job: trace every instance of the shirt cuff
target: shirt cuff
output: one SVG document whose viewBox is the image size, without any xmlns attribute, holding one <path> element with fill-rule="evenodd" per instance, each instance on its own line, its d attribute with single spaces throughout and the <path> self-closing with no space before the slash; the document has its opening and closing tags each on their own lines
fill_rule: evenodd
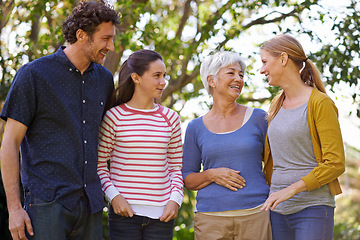
<svg viewBox="0 0 360 240">
<path fill-rule="evenodd" d="M 320 188 L 321 186 L 317 179 L 316 178 L 312 173 L 311 171 L 309 174 L 301 178 L 305 183 L 307 187 L 307 191 L 312 191 L 312 190 Z"/>
<path fill-rule="evenodd" d="M 112 199 L 118 195 L 120 194 L 118 190 L 117 190 L 115 186 L 108 186 L 110 187 L 106 190 L 106 194 L 105 194 L 107 199 L 109 202 L 110 204 L 112 200 Z"/>
<path fill-rule="evenodd" d="M 183 195 L 182 195 L 178 192 L 172 192 L 170 198 L 170 200 L 175 201 L 179 206 L 180 207 L 182 203 L 183 199 Z"/>
</svg>

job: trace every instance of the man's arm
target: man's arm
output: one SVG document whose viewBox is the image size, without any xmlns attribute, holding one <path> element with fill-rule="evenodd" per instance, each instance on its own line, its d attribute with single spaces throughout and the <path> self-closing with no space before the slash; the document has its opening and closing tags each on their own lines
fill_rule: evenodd
<svg viewBox="0 0 360 240">
<path fill-rule="evenodd" d="M 4 133 L 0 152 L 1 166 L 1 172 L 6 195 L 9 214 L 9 227 L 13 240 L 26 239 L 25 234 L 25 226 L 30 235 L 34 235 L 29 216 L 22 207 L 20 199 L 19 176 L 20 167 L 19 166 L 19 148 L 27 130 L 27 127 L 23 124 L 15 120 L 8 118 Z"/>
</svg>

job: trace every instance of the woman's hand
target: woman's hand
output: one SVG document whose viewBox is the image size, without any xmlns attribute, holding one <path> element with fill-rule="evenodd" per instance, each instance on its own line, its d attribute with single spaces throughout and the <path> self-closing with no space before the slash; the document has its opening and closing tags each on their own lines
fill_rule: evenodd
<svg viewBox="0 0 360 240">
<path fill-rule="evenodd" d="M 210 177 L 212 180 L 212 182 L 214 182 L 219 185 L 223 186 L 233 191 L 238 191 L 236 190 L 241 189 L 246 186 L 245 182 L 245 179 L 241 176 L 240 175 L 240 171 L 238 171 L 228 168 L 223 167 L 219 168 L 216 168 L 205 170 L 209 172 Z"/>
<path fill-rule="evenodd" d="M 179 208 L 180 207 L 175 201 L 171 200 L 169 200 L 165 207 L 164 211 L 162 215 L 159 219 L 160 221 L 167 222 L 177 217 Z"/>
<path fill-rule="evenodd" d="M 132 209 L 127 200 L 120 194 L 119 194 L 112 199 L 111 204 L 115 213 L 115 214 L 126 217 L 133 217 L 133 216 L 135 213 Z"/>
<path fill-rule="evenodd" d="M 261 210 L 269 211 L 267 210 L 271 209 L 269 210 L 274 210 L 276 206 L 280 203 L 285 201 L 291 198 L 298 193 L 301 192 L 307 191 L 307 188 L 305 183 L 302 179 L 286 188 L 276 192 L 272 193 L 265 202 Z"/>
</svg>

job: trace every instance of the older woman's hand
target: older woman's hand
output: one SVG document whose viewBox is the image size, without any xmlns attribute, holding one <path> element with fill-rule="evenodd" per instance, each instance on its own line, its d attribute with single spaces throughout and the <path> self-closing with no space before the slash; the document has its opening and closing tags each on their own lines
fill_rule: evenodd
<svg viewBox="0 0 360 240">
<path fill-rule="evenodd" d="M 212 181 L 233 191 L 236 191 L 245 187 L 245 179 L 241 176 L 240 175 L 240 171 L 238 171 L 228 168 L 223 167 L 219 168 L 215 168 L 206 170 L 209 172 Z"/>
</svg>

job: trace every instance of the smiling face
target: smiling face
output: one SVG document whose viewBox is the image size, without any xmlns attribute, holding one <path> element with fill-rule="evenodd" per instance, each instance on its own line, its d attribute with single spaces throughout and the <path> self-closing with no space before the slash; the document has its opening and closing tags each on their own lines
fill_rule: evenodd
<svg viewBox="0 0 360 240">
<path fill-rule="evenodd" d="M 213 96 L 217 95 L 218 94 L 222 94 L 227 96 L 231 96 L 236 99 L 238 98 L 241 92 L 244 85 L 244 80 L 243 82 L 244 74 L 239 63 L 235 63 L 227 66 L 220 69 L 216 77 L 217 78 L 214 78 L 210 79 L 209 85 L 212 87 L 213 91 Z"/>
<path fill-rule="evenodd" d="M 261 50 L 260 53 L 262 64 L 262 66 L 260 70 L 260 73 L 265 75 L 268 79 L 269 85 L 275 86 L 279 86 L 279 81 L 281 77 L 283 72 L 282 65 L 281 57 L 276 57 L 272 55 L 267 51 L 265 50 Z"/>
<path fill-rule="evenodd" d="M 132 77 L 134 81 L 135 85 L 135 91 L 139 91 L 142 96 L 150 98 L 148 99 L 160 98 L 164 89 L 166 84 L 165 80 L 166 72 L 166 68 L 164 63 L 162 60 L 158 59 L 158 60 L 154 61 L 149 64 L 149 69 L 141 76 L 140 76 L 135 73 L 133 73 Z"/>
<path fill-rule="evenodd" d="M 86 35 L 87 39 L 87 44 L 84 44 L 84 54 L 87 59 L 91 62 L 96 62 L 94 63 L 102 64 L 107 53 L 114 50 L 114 44 L 113 42 L 115 34 L 115 26 L 111 23 L 113 22 L 102 22 L 98 27 L 98 31 L 95 32 L 92 36 Z"/>
</svg>

